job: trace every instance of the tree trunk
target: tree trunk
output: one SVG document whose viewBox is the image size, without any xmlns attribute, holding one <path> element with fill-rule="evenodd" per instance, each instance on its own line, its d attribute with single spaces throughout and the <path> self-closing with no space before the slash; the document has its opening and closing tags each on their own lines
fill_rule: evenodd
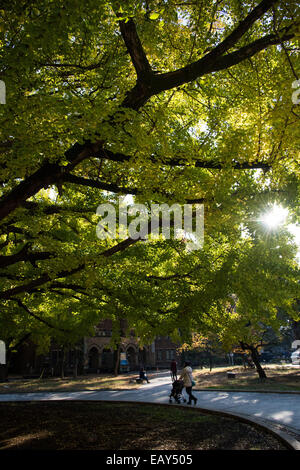
<svg viewBox="0 0 300 470">
<path fill-rule="evenodd" d="M 213 366 L 212 359 L 212 355 L 210 351 L 208 353 L 209 365 L 210 371 L 212 370 Z"/>
<path fill-rule="evenodd" d="M 62 350 L 61 368 L 61 378 L 64 379 L 65 373 L 64 369 L 65 361 L 65 347 L 63 347 Z"/>
<path fill-rule="evenodd" d="M 4 375 L 4 380 L 7 381 L 8 379 L 10 363 L 12 355 L 12 349 L 16 350 L 30 337 L 31 333 L 27 333 L 24 337 L 21 338 L 15 346 L 11 347 L 7 346 L 6 353 L 6 364 L 4 365 L 4 369 L 2 372 Z M 8 345 L 13 341 L 13 338 L 9 338 L 9 340 L 5 342 Z"/>
<path fill-rule="evenodd" d="M 294 321 L 293 319 L 292 323 L 293 339 L 296 340 L 300 340 L 300 321 Z"/>
<path fill-rule="evenodd" d="M 258 352 L 256 347 L 254 346 L 249 345 L 241 341 L 240 340 L 240 345 L 243 351 L 247 351 L 246 350 L 250 351 L 252 360 L 255 365 L 257 371 L 260 379 L 265 379 L 267 378 L 266 374 L 259 361 L 259 357 Z"/>
<path fill-rule="evenodd" d="M 255 365 L 260 379 L 265 379 L 267 378 L 266 374 L 259 361 L 259 357 L 257 349 L 255 347 L 251 347 L 250 349 L 251 355 L 252 360 Z"/>
<path fill-rule="evenodd" d="M 9 370 L 10 364 L 12 353 L 10 348 L 8 348 L 6 352 L 6 364 L 2 367 L 4 367 L 4 381 L 8 381 Z"/>
<path fill-rule="evenodd" d="M 117 351 L 116 349 L 114 356 L 115 354 L 115 361 L 114 374 L 116 377 L 119 373 L 120 359 L 121 346 L 122 345 L 118 344 Z"/>
<path fill-rule="evenodd" d="M 73 373 L 73 377 L 76 379 L 78 375 L 78 353 L 76 349 L 75 348 L 74 355 L 74 362 Z"/>
<path fill-rule="evenodd" d="M 183 364 L 184 364 L 186 360 L 186 356 L 185 351 L 182 351 L 181 354 L 181 366 L 183 366 Z"/>
<path fill-rule="evenodd" d="M 0 364 L 0 382 L 3 382 L 7 380 L 7 365 L 5 364 Z"/>
</svg>

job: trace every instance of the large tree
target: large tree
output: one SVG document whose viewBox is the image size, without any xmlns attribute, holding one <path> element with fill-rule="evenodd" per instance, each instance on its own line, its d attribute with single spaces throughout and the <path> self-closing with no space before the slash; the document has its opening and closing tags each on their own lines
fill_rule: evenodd
<svg viewBox="0 0 300 470">
<path fill-rule="evenodd" d="M 95 322 L 95 309 L 117 321 L 121 312 L 138 325 L 146 340 L 158 328 L 166 330 L 176 323 L 189 324 L 187 312 L 191 293 L 187 282 L 180 291 L 168 284 L 182 272 L 187 280 L 191 271 L 201 272 L 210 287 L 215 275 L 218 289 L 209 288 L 205 295 L 198 295 L 200 318 L 210 305 L 225 299 L 232 287 L 227 281 L 228 270 L 240 249 L 241 225 L 256 206 L 256 215 L 269 201 L 280 200 L 289 206 L 292 215 L 297 216 L 299 172 L 297 121 L 297 105 L 292 103 L 292 82 L 298 78 L 296 67 L 298 24 L 295 1 L 240 2 L 236 0 L 181 2 L 141 1 L 137 2 L 40 0 L 35 2 L 3 1 L 0 12 L 1 80 L 5 81 L 7 92 L 6 105 L 1 105 L 0 169 L 2 189 L 0 205 L 1 235 L 0 277 L 3 311 L 21 312 L 54 331 L 80 325 L 76 314 L 86 326 Z M 205 206 L 205 245 L 202 253 L 188 254 L 177 241 L 145 243 L 133 239 L 99 240 L 96 236 L 96 208 L 100 203 L 117 201 L 117 195 L 133 194 L 138 202 L 203 202 Z"/>
</svg>

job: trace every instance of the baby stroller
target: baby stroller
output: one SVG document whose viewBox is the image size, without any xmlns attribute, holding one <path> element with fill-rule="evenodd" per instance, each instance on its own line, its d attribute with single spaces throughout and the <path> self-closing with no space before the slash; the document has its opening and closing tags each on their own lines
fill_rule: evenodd
<svg viewBox="0 0 300 470">
<path fill-rule="evenodd" d="M 184 384 L 182 380 L 175 380 L 172 385 L 172 388 L 171 393 L 169 397 L 169 403 L 172 403 L 172 399 L 173 397 L 176 403 L 186 402 L 186 400 L 183 396 L 182 393 L 183 387 L 184 389 Z"/>
</svg>

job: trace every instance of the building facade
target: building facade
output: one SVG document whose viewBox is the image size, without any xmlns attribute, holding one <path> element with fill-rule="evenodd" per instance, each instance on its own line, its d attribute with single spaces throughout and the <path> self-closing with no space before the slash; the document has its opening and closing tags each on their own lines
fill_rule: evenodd
<svg viewBox="0 0 300 470">
<path fill-rule="evenodd" d="M 140 348 L 139 343 L 134 331 L 131 330 L 129 336 L 122 336 L 120 350 L 127 359 L 128 366 L 128 370 L 138 370 L 141 366 L 147 369 L 160 368 L 170 368 L 170 363 L 174 358 L 180 364 L 180 356 L 176 351 L 179 345 L 173 343 L 169 337 L 158 336 L 151 344 Z M 110 320 L 103 320 L 95 329 L 95 337 L 84 337 L 84 366 L 87 373 L 107 372 L 113 369 L 113 365 L 115 361 L 114 356 L 114 351 L 109 344 L 112 334 L 112 324 Z"/>
<path fill-rule="evenodd" d="M 112 336 L 112 320 L 104 320 L 96 326 L 94 336 L 85 337 L 72 349 L 64 348 L 53 342 L 47 355 L 40 356 L 36 354 L 36 346 L 32 343 L 24 344 L 18 353 L 14 354 L 11 361 L 10 372 L 14 374 L 46 376 L 74 375 L 75 368 L 79 375 L 84 374 L 110 373 L 114 371 L 117 358 L 117 352 L 110 344 Z M 138 371 L 142 366 L 146 369 L 167 369 L 174 358 L 179 366 L 181 365 L 180 356 L 176 351 L 179 345 L 173 343 L 169 337 L 158 336 L 151 344 L 141 347 L 133 329 L 128 334 L 125 320 L 121 324 L 121 333 L 120 350 L 121 356 L 126 362 L 126 366 L 121 366 L 120 371 Z"/>
<path fill-rule="evenodd" d="M 95 336 L 83 338 L 83 348 L 84 368 L 85 372 L 90 373 L 109 372 L 113 370 L 116 358 L 115 359 L 116 352 L 110 344 L 112 333 L 112 324 L 111 320 L 103 320 L 95 329 Z M 156 366 L 155 349 L 155 343 L 145 346 L 141 349 L 139 346 L 138 339 L 132 329 L 129 335 L 125 336 L 125 324 L 123 331 L 121 330 L 120 353 L 126 357 L 127 363 L 126 371 L 137 370 L 141 367 L 152 368 Z"/>
</svg>

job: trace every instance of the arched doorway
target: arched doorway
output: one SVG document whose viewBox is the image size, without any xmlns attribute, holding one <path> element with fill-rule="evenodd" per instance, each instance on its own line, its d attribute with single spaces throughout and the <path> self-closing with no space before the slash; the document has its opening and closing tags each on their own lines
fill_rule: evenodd
<svg viewBox="0 0 300 470">
<path fill-rule="evenodd" d="M 128 347 L 127 351 L 126 351 L 128 363 L 129 363 L 130 370 L 136 370 L 137 368 L 137 355 L 135 349 L 131 346 L 129 347 Z"/>
<path fill-rule="evenodd" d="M 97 348 L 96 347 L 92 347 L 89 352 L 88 358 L 89 360 L 88 366 L 90 370 L 91 369 L 96 372 L 98 370 L 99 366 L 99 352 Z"/>
<path fill-rule="evenodd" d="M 113 368 L 113 353 L 109 348 L 104 348 L 102 351 L 101 371 L 111 371 Z"/>
</svg>

